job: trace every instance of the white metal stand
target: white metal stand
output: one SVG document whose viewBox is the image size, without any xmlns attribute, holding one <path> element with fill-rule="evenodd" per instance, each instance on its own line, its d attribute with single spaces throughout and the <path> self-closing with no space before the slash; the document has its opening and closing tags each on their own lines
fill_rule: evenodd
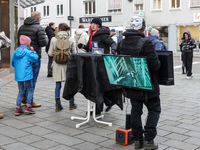
<svg viewBox="0 0 200 150">
<path fill-rule="evenodd" d="M 98 123 L 107 124 L 108 126 L 112 126 L 112 123 L 100 121 L 96 119 L 103 118 L 104 118 L 104 115 L 103 115 L 96 117 L 95 113 L 96 111 L 96 104 L 95 103 L 90 101 L 89 99 L 88 101 L 87 114 L 86 118 L 81 117 L 77 117 L 71 116 L 71 120 L 77 119 L 82 120 L 87 120 L 81 123 L 77 124 L 76 123 L 76 128 L 78 128 L 82 125 L 87 123 L 88 121 L 89 123 L 90 117 L 90 111 L 93 111 L 93 114 L 92 114 L 94 121 Z M 92 105 L 92 109 L 91 107 Z"/>
</svg>

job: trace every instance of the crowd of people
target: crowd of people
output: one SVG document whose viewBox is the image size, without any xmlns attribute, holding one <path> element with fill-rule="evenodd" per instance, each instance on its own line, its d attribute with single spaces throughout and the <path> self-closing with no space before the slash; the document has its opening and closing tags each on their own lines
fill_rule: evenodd
<svg viewBox="0 0 200 150">
<path fill-rule="evenodd" d="M 147 28 L 148 34 L 147 38 L 145 35 L 146 25 L 144 18 L 137 16 L 132 16 L 130 24 L 130 28 L 123 32 L 124 38 L 117 36 L 115 30 L 102 25 L 101 19 L 97 17 L 93 18 L 90 24 L 88 33 L 87 33 L 83 24 L 79 25 L 74 37 L 70 37 L 70 27 L 65 23 L 60 23 L 56 29 L 54 22 L 50 22 L 45 30 L 40 26 L 41 16 L 40 12 L 34 11 L 32 15 L 24 20 L 24 24 L 19 28 L 18 35 L 19 46 L 15 51 L 12 57 L 12 65 L 15 69 L 15 79 L 17 82 L 19 91 L 16 102 L 16 108 L 15 115 L 18 116 L 24 113 L 29 114 L 34 114 L 35 112 L 32 108 L 41 106 L 41 104 L 36 103 L 34 100 L 34 92 L 41 65 L 41 47 L 46 46 L 46 53 L 48 54 L 47 77 L 52 77 L 55 84 L 55 112 L 62 111 L 63 107 L 61 104 L 60 95 L 62 84 L 66 79 L 67 63 L 72 53 L 87 53 L 92 51 L 92 42 L 97 42 L 99 48 L 103 48 L 105 54 L 117 54 L 136 56 L 146 56 L 149 64 L 149 68 L 152 79 L 152 83 L 154 86 L 154 91 L 145 91 L 126 88 L 125 91 L 125 96 L 129 98 L 132 104 L 131 117 L 131 126 L 135 141 L 135 149 L 145 148 L 146 149 L 158 149 L 158 145 L 153 142 L 157 134 L 156 128 L 161 110 L 160 101 L 160 93 L 157 72 L 160 66 L 160 62 L 156 51 L 162 50 L 166 51 L 167 48 L 163 41 L 159 36 L 159 31 L 151 26 Z M 187 73 L 187 78 L 192 77 L 192 66 L 193 50 L 196 45 L 194 40 L 191 36 L 189 31 L 185 31 L 180 45 L 182 54 L 183 68 L 183 73 Z M 148 108 L 148 114 L 146 124 L 142 126 L 141 116 L 143 112 L 143 104 Z M 77 108 L 74 97 L 69 100 L 69 109 L 72 110 Z M 105 111 L 109 111 L 114 104 L 106 98 L 104 102 L 107 107 Z M 96 109 L 96 115 L 101 114 L 104 104 L 102 104 L 100 108 Z M 27 104 L 25 110 L 22 110 L 21 103 Z M 0 114 L 0 118 L 4 118 L 2 114 Z M 186 72 L 184 71 L 184 67 L 186 67 Z"/>
</svg>

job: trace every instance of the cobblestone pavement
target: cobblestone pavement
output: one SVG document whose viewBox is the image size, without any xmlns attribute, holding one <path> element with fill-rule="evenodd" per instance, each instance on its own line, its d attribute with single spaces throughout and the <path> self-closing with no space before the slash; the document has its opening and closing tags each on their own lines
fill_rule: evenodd
<svg viewBox="0 0 200 150">
<path fill-rule="evenodd" d="M 18 91 L 17 84 L 14 80 L 14 75 L 11 74 L 1 79 L 2 85 L 0 100 L 0 112 L 6 116 L 0 120 L 0 149 L 11 150 L 19 149 L 20 150 L 37 150 L 39 149 L 58 150 L 127 150 L 134 149 L 134 144 L 126 146 L 116 144 L 115 139 L 115 129 L 125 125 L 125 118 L 126 110 L 129 114 L 131 107 L 130 103 L 126 102 L 124 105 L 124 109 L 122 112 L 116 105 L 107 113 L 102 113 L 106 116 L 100 121 L 105 121 L 112 122 L 114 126 L 110 127 L 107 125 L 97 123 L 92 119 L 86 124 L 78 128 L 75 127 L 77 123 L 83 122 L 80 120 L 70 120 L 71 116 L 85 116 L 87 107 L 87 100 L 80 94 L 75 95 L 75 101 L 79 107 L 75 110 L 69 110 L 69 104 L 67 100 L 62 99 L 62 103 L 64 108 L 62 112 L 55 112 L 54 90 L 55 86 L 51 78 L 46 78 L 47 55 L 43 52 L 42 64 L 40 73 L 36 87 L 34 98 L 35 102 L 43 104 L 41 108 L 35 108 L 36 114 L 30 115 L 14 116 L 16 99 Z M 175 86 L 160 86 L 161 90 L 161 96 L 162 111 L 158 125 L 158 134 L 155 140 L 159 145 L 159 150 L 200 150 L 200 91 L 200 71 L 199 67 L 200 63 L 200 58 L 194 58 L 193 72 L 194 77 L 190 80 L 186 80 L 184 75 L 182 75 L 180 66 L 181 64 L 179 57 L 174 57 L 174 64 Z M 144 123 L 147 113 L 146 108 L 144 108 L 143 121 Z"/>
</svg>

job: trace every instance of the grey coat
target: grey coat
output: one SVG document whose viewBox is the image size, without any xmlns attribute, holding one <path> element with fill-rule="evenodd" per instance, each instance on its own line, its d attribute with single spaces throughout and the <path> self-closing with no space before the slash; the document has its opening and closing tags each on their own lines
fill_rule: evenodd
<svg viewBox="0 0 200 150">
<path fill-rule="evenodd" d="M 65 81 L 66 79 L 66 75 L 67 63 L 65 64 L 57 64 L 54 60 L 53 63 L 53 78 L 54 82 L 58 82 Z M 56 45 L 56 42 L 57 40 L 54 36 L 51 40 L 51 41 L 48 53 L 49 56 L 54 56 L 53 53 L 55 49 Z M 71 36 L 69 39 L 70 44 L 69 44 L 71 49 L 71 53 L 75 53 L 75 45 L 74 40 Z M 61 37 L 64 36 L 70 36 L 69 33 L 70 32 L 65 31 L 61 31 L 56 34 Z"/>
</svg>

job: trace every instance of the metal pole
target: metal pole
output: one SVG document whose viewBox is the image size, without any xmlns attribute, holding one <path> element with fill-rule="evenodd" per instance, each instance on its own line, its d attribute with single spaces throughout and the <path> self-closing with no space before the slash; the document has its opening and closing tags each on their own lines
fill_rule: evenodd
<svg viewBox="0 0 200 150">
<path fill-rule="evenodd" d="M 69 0 L 69 16 L 71 16 L 71 0 Z M 70 22 L 70 37 L 71 35 L 71 20 L 69 20 Z"/>
</svg>

